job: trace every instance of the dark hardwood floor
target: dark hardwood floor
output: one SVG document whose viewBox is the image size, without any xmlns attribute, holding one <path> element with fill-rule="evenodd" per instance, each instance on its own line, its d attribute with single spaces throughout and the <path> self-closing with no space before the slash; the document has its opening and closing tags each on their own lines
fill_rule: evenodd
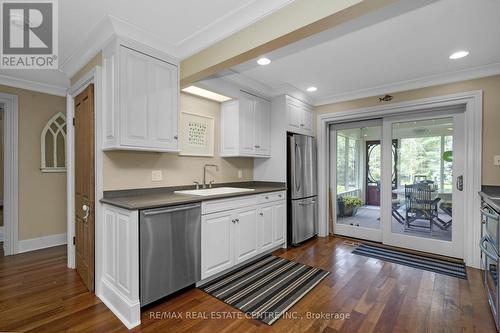
<svg viewBox="0 0 500 333">
<path fill-rule="evenodd" d="M 321 267 L 332 273 L 293 307 L 288 312 L 303 319 L 283 318 L 270 327 L 252 319 L 236 318 L 238 311 L 197 289 L 189 290 L 143 311 L 141 327 L 134 328 L 134 332 L 353 332 L 496 332 L 483 289 L 480 270 L 468 269 L 468 281 L 351 254 L 352 247 L 346 244 L 342 238 L 318 238 L 299 248 L 276 251 L 277 255 L 303 263 Z M 127 331 L 117 318 L 92 294 L 87 291 L 75 271 L 66 268 L 66 246 L 61 246 L 29 253 L 0 258 L 0 331 L 57 332 L 65 331 L 114 332 Z M 349 314 L 349 319 L 342 320 L 329 318 L 334 313 Z M 308 312 L 324 318 L 308 318 Z M 224 313 L 231 318 L 215 319 Z"/>
</svg>

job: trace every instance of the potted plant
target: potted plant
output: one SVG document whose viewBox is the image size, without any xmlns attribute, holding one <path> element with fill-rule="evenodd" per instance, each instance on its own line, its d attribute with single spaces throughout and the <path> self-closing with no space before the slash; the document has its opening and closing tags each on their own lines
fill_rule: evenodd
<svg viewBox="0 0 500 333">
<path fill-rule="evenodd" d="M 360 207 L 363 205 L 363 201 L 359 198 L 355 197 L 345 197 L 344 199 L 343 197 L 344 209 L 344 215 L 347 216 L 352 216 L 356 215 L 358 207 Z"/>
</svg>

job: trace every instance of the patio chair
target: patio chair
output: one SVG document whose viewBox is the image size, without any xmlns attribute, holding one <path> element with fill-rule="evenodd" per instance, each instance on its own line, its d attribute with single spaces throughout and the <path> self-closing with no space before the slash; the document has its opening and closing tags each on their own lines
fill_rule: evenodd
<svg viewBox="0 0 500 333">
<path fill-rule="evenodd" d="M 405 231 L 415 227 L 422 228 L 428 228 L 432 237 L 432 227 L 435 223 L 442 230 L 442 226 L 438 222 L 438 204 L 441 199 L 438 197 L 433 199 L 432 197 L 434 192 L 429 184 L 425 183 L 417 183 L 409 185 L 405 185 L 405 200 L 406 208 Z M 429 224 L 424 226 L 414 223 L 419 220 L 425 220 L 429 221 Z"/>
</svg>

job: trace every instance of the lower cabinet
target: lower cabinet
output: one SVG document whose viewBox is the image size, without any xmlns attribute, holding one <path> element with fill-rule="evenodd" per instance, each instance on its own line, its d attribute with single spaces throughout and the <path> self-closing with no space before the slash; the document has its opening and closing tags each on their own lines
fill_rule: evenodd
<svg viewBox="0 0 500 333">
<path fill-rule="evenodd" d="M 235 264 L 238 264 L 247 260 L 253 257 L 259 253 L 258 242 L 258 230 L 256 221 L 257 211 L 255 208 L 250 208 L 235 212 L 234 227 L 234 237 L 235 241 L 234 245 L 235 253 Z"/>
<path fill-rule="evenodd" d="M 237 204 L 237 199 L 227 199 L 227 203 L 223 200 L 214 204 L 229 210 L 221 212 L 212 212 L 202 215 L 201 235 L 202 269 L 202 280 L 224 271 L 236 265 L 246 261 L 264 252 L 285 244 L 286 226 L 286 202 L 283 200 L 261 204 L 257 204 L 241 208 L 230 209 L 232 203 Z"/>
</svg>

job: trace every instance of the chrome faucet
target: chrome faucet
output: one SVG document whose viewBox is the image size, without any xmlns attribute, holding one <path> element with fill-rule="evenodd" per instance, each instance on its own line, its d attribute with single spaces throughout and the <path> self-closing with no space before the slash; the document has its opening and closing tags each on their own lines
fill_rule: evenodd
<svg viewBox="0 0 500 333">
<path fill-rule="evenodd" d="M 207 167 L 215 167 L 217 172 L 218 170 L 219 172 L 219 167 L 217 165 L 213 164 L 205 164 L 204 167 L 203 180 L 202 187 L 204 190 L 207 186 L 206 181 L 206 175 Z"/>
</svg>

